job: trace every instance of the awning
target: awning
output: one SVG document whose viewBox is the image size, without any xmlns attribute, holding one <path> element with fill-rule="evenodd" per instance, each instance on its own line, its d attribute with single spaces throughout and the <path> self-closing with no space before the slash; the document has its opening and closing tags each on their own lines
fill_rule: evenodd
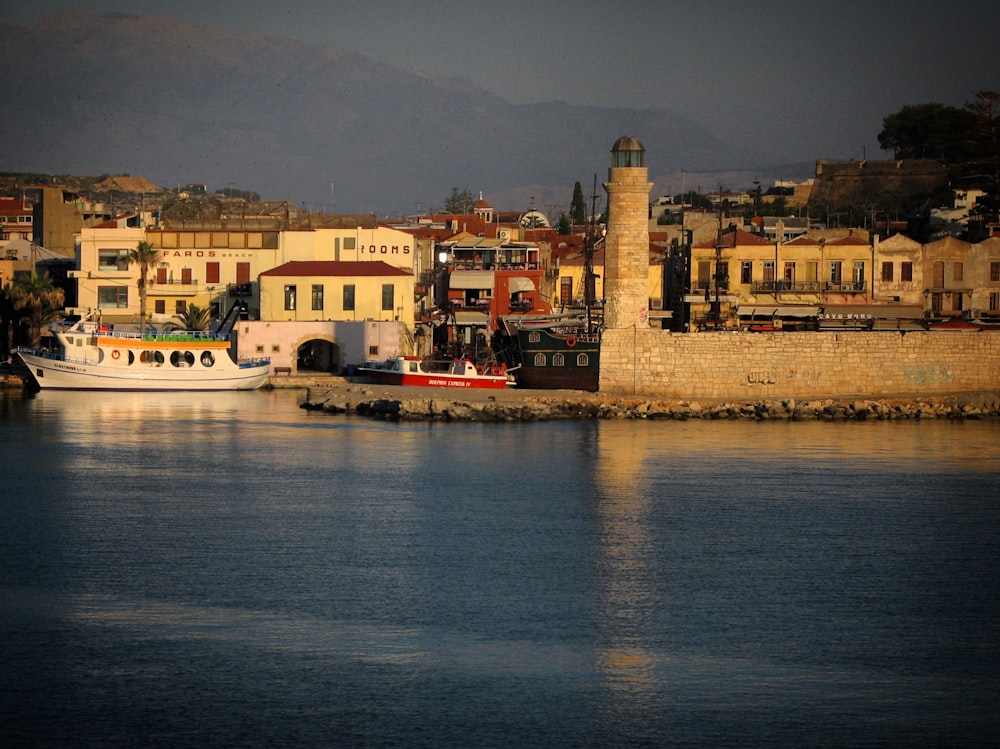
<svg viewBox="0 0 1000 749">
<path fill-rule="evenodd" d="M 456 270 L 451 273 L 450 282 L 450 288 L 455 289 L 494 289 L 494 275 L 492 271 L 462 271 Z"/>
<path fill-rule="evenodd" d="M 923 314 L 923 307 L 914 305 L 884 304 L 886 305 L 828 305 L 823 308 L 824 315 L 829 318 L 852 318 L 901 319 L 921 318 Z"/>
<path fill-rule="evenodd" d="M 816 317 L 820 311 L 818 307 L 812 306 L 741 305 L 737 308 L 737 314 L 742 317 L 748 317 L 761 319 L 780 318 L 799 318 Z"/>
<path fill-rule="evenodd" d="M 508 288 L 510 293 L 534 291 L 535 287 L 534 283 L 531 279 L 524 277 L 512 277 L 508 279 Z"/>
<path fill-rule="evenodd" d="M 470 311 L 455 311 L 455 321 L 457 325 L 478 326 L 488 326 L 489 322 L 489 318 L 486 313 Z"/>
</svg>

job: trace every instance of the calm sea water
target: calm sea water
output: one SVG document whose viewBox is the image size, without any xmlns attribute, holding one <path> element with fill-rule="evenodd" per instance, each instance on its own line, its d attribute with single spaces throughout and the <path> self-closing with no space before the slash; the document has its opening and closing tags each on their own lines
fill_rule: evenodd
<svg viewBox="0 0 1000 749">
<path fill-rule="evenodd" d="M 857 423 L 577 422 L 502 425 L 385 423 L 302 411 L 299 392 L 229 394 L 0 394 L 0 724 L 8 747 L 289 747 L 988 746 L 1000 726 L 1000 422 Z"/>
</svg>

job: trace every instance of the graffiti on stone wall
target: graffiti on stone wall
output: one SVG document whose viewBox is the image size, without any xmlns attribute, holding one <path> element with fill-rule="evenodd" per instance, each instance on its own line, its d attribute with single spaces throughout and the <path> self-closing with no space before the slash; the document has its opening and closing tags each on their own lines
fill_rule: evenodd
<svg viewBox="0 0 1000 749">
<path fill-rule="evenodd" d="M 775 384 L 777 380 L 777 376 L 772 372 L 749 372 L 747 375 L 747 380 L 748 384 L 766 385 Z"/>
<path fill-rule="evenodd" d="M 907 382 L 921 385 L 934 385 L 948 383 L 954 381 L 954 373 L 950 366 L 944 365 L 909 365 L 903 367 L 903 374 L 904 378 Z"/>
</svg>

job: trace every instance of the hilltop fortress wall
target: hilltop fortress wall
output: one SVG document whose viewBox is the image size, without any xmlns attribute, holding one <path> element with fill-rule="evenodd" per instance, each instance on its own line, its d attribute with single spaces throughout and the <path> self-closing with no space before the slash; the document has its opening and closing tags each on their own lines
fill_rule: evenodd
<svg viewBox="0 0 1000 749">
<path fill-rule="evenodd" d="M 754 400 L 763 398 L 912 397 L 1000 390 L 1000 331 L 958 332 L 852 332 L 677 333 L 637 327 L 605 330 L 601 346 L 600 389 L 602 393 L 678 399 Z"/>
</svg>

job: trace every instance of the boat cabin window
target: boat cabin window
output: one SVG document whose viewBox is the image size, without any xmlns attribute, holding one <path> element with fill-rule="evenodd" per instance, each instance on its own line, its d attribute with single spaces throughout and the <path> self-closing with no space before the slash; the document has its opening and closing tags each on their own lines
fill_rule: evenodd
<svg viewBox="0 0 1000 749">
<path fill-rule="evenodd" d="M 201 354 L 200 361 L 203 367 L 212 367 L 215 363 L 215 358 L 214 354 L 210 351 L 206 351 Z"/>
<path fill-rule="evenodd" d="M 541 338 L 540 333 L 536 332 L 529 332 L 529 343 L 536 343 L 540 342 Z"/>
<path fill-rule="evenodd" d="M 589 366 L 589 358 L 588 354 L 580 353 L 577 358 L 577 367 L 585 367 Z"/>
<path fill-rule="evenodd" d="M 546 367 L 546 358 L 544 353 L 535 353 L 533 365 L 536 367 Z"/>
<path fill-rule="evenodd" d="M 553 357 L 552 365 L 559 367 L 565 366 L 565 356 L 561 353 L 555 353 Z"/>
<path fill-rule="evenodd" d="M 194 354 L 190 351 L 176 351 L 171 353 L 170 362 L 175 367 L 191 367 L 194 363 Z"/>
</svg>

